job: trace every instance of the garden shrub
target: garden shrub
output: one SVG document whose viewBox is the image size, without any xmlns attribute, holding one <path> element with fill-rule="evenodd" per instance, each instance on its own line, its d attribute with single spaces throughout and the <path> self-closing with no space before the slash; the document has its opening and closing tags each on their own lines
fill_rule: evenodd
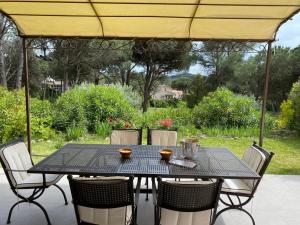
<svg viewBox="0 0 300 225">
<path fill-rule="evenodd" d="M 134 108 L 139 109 L 141 107 L 142 103 L 142 98 L 140 94 L 134 90 L 132 86 L 120 85 L 122 84 L 118 83 L 109 86 L 114 87 L 121 91 L 125 97 L 130 103 Z"/>
<path fill-rule="evenodd" d="M 95 125 L 95 132 L 99 137 L 103 137 L 104 138 L 110 135 L 111 133 L 112 128 L 110 124 L 107 122 L 102 122 Z"/>
<path fill-rule="evenodd" d="M 79 138 L 83 136 L 86 132 L 86 128 L 81 126 L 77 126 L 74 124 L 73 124 L 67 128 L 66 133 L 66 140 L 68 141 L 75 140 L 79 140 Z"/>
<path fill-rule="evenodd" d="M 177 99 L 171 99 L 167 100 L 161 99 L 151 99 L 150 102 L 150 107 L 161 108 L 173 107 L 177 107 L 178 101 Z"/>
<path fill-rule="evenodd" d="M 125 121 L 131 122 L 136 112 L 136 111 L 120 90 L 112 86 L 98 86 L 91 84 L 84 84 L 80 86 L 77 86 L 61 95 L 57 100 L 54 108 L 55 112 L 54 121 L 54 126 L 59 130 L 66 130 L 70 126 L 74 124 L 78 127 L 86 127 L 90 131 L 94 132 L 96 124 L 107 121 L 109 117 L 114 120 L 121 119 Z"/>
<path fill-rule="evenodd" d="M 259 108 L 254 98 L 246 96 L 233 94 L 233 92 L 226 88 L 220 87 L 215 92 L 211 92 L 206 96 L 205 96 L 199 104 L 195 107 L 193 111 L 194 117 L 194 123 L 196 127 L 221 127 L 225 128 L 234 127 L 248 127 L 257 126 L 259 120 L 257 114 Z"/>
<path fill-rule="evenodd" d="M 3 143 L 16 139 L 20 136 L 26 136 L 26 124 L 25 103 L 25 96 L 23 90 L 17 91 L 9 91 L 1 87 L 0 88 L 0 142 Z"/>
<path fill-rule="evenodd" d="M 30 107 L 31 115 L 31 128 L 32 134 L 34 139 L 39 139 L 46 140 L 52 138 L 55 134 L 54 130 L 52 128 L 53 122 L 52 111 L 52 107 L 50 102 L 46 100 L 41 100 L 34 98 L 32 99 L 31 100 L 31 109 Z"/>
<path fill-rule="evenodd" d="M 142 126 L 147 127 L 151 127 L 156 128 L 154 127 L 159 127 L 159 121 L 170 118 L 173 122 L 173 127 L 179 128 L 179 127 L 188 125 L 192 123 L 193 119 L 192 110 L 187 107 L 185 103 L 181 102 L 178 106 L 177 108 L 170 108 L 172 107 L 156 109 L 158 108 L 150 108 L 147 112 L 142 115 L 141 120 L 139 123 Z"/>
<path fill-rule="evenodd" d="M 26 121 L 25 98 L 25 94 L 23 89 L 18 91 L 9 91 L 5 89 L 0 87 L 0 143 L 4 143 L 16 139 L 20 136 L 26 137 Z M 45 140 L 53 136 L 55 132 L 51 128 L 52 124 L 51 107 L 50 103 L 47 101 L 43 101 L 36 99 L 30 99 L 31 123 L 31 133 L 33 139 L 41 139 Z"/>
<path fill-rule="evenodd" d="M 288 128 L 292 130 L 296 130 L 300 136 L 300 79 L 298 82 L 294 83 L 294 84 L 290 92 L 288 100 L 283 102 L 281 105 L 281 112 L 279 118 L 279 123 L 282 128 Z"/>
</svg>

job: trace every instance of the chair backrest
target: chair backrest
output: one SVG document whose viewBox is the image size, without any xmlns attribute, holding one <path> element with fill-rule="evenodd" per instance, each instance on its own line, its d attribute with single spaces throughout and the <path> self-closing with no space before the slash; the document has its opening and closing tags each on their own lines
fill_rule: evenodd
<svg viewBox="0 0 300 225">
<path fill-rule="evenodd" d="M 160 209 L 160 224 L 165 225 L 179 225 L 183 224 L 188 225 L 199 224 L 210 224 L 215 218 L 217 208 L 222 184 L 224 180 L 210 181 L 161 181 L 159 178 L 158 183 L 157 204 Z"/>
<path fill-rule="evenodd" d="M 30 169 L 33 165 L 31 157 L 25 144 L 23 141 L 15 141 L 8 144 L 2 145 L 0 148 L 0 158 L 1 164 L 4 170 L 8 180 L 11 187 L 14 188 L 19 184 L 23 183 L 24 180 L 29 176 L 26 170 Z M 20 170 L 18 171 L 10 171 L 12 170 Z"/>
<path fill-rule="evenodd" d="M 175 130 L 166 130 L 154 129 L 150 129 L 148 128 L 147 144 L 149 145 L 153 145 L 170 146 L 177 146 L 177 129 Z"/>
<path fill-rule="evenodd" d="M 134 213 L 134 199 L 133 178 L 119 177 L 105 177 L 85 178 L 81 177 L 75 178 L 69 175 L 68 178 L 69 182 L 78 224 L 84 222 L 86 223 L 106 225 L 115 225 L 126 224 L 128 212 Z"/>
<path fill-rule="evenodd" d="M 117 129 L 113 128 L 110 138 L 110 142 L 111 144 L 130 145 L 141 145 L 142 143 L 142 128 L 138 129 Z"/>
<path fill-rule="evenodd" d="M 274 154 L 273 152 L 269 152 L 262 148 L 256 145 L 255 141 L 254 144 L 245 151 L 243 156 L 242 159 L 250 168 L 256 172 L 257 172 L 262 178 L 264 174 L 269 165 Z M 244 183 L 249 187 L 253 194 L 255 192 L 259 183 L 261 179 L 258 180 L 244 179 Z"/>
</svg>

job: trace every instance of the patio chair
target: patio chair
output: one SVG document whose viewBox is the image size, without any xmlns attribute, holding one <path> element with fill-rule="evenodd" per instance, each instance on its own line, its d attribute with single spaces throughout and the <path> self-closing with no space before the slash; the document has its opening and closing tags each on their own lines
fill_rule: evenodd
<svg viewBox="0 0 300 225">
<path fill-rule="evenodd" d="M 269 165 L 274 154 L 273 152 L 269 152 L 264 149 L 260 147 L 255 142 L 250 148 L 246 150 L 242 158 L 242 159 L 249 167 L 255 171 L 261 176 L 259 180 L 239 179 L 225 179 L 221 192 L 221 196 L 220 200 L 226 207 L 217 213 L 217 217 L 226 211 L 234 209 L 241 211 L 247 214 L 251 219 L 253 225 L 256 225 L 253 216 L 247 211 L 243 207 L 251 201 L 265 172 Z M 227 201 L 221 197 L 226 195 L 229 201 Z"/>
<path fill-rule="evenodd" d="M 215 221 L 217 208 L 222 184 L 223 180 L 211 181 L 163 181 L 158 177 L 158 189 L 156 193 L 155 180 L 152 178 L 153 188 L 153 197 L 155 221 L 155 225 L 213 225 Z"/>
<path fill-rule="evenodd" d="M 139 191 L 139 186 L 138 187 L 136 197 L 134 199 L 133 177 L 103 177 L 85 178 L 81 177 L 73 178 L 70 174 L 68 177 L 77 221 L 78 225 L 122 225 L 135 225 L 136 223 L 137 207 Z M 140 186 L 140 178 L 139 180 L 139 184 Z"/>
<path fill-rule="evenodd" d="M 36 200 L 42 195 L 47 188 L 54 186 L 60 190 L 63 195 L 64 200 L 66 205 L 68 204 L 66 196 L 64 192 L 61 187 L 56 184 L 64 175 L 36 174 L 31 174 L 26 172 L 33 166 L 33 163 L 31 157 L 24 142 L 20 138 L 20 140 L 12 142 L 8 144 L 0 146 L 0 161 L 12 191 L 20 200 L 13 205 L 10 209 L 7 221 L 7 225 L 11 222 L 11 218 L 13 210 L 16 206 L 22 203 L 31 203 L 39 207 L 43 212 L 49 225 L 51 224 L 47 213 L 43 206 L 39 204 Z M 28 196 L 23 195 L 19 190 L 32 190 L 32 194 Z"/>
<path fill-rule="evenodd" d="M 124 129 L 118 128 L 118 129 L 113 127 L 112 132 L 110 138 L 110 144 L 129 145 L 141 145 L 142 143 L 142 128 L 138 129 Z"/>
<path fill-rule="evenodd" d="M 167 130 L 153 129 L 147 128 L 147 143 L 148 145 L 152 145 L 171 146 L 177 146 L 177 129 L 171 130 Z"/>
</svg>

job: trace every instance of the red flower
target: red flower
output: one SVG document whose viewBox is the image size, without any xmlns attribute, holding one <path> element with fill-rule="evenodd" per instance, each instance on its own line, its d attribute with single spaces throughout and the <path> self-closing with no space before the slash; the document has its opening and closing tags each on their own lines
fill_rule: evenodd
<svg viewBox="0 0 300 225">
<path fill-rule="evenodd" d="M 128 122 L 125 122 L 124 128 L 125 127 L 126 128 L 130 128 L 131 126 L 132 125 Z"/>
<path fill-rule="evenodd" d="M 112 124 L 113 120 L 110 116 L 108 119 L 107 119 L 109 124 Z"/>
<path fill-rule="evenodd" d="M 166 118 L 168 119 L 160 120 L 159 123 L 160 125 L 165 127 L 168 128 L 172 127 L 173 123 L 172 119 L 170 118 Z"/>
</svg>

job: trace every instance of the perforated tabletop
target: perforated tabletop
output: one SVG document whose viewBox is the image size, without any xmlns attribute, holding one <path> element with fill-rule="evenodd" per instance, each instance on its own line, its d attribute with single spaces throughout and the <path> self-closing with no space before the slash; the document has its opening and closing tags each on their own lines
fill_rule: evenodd
<svg viewBox="0 0 300 225">
<path fill-rule="evenodd" d="M 133 145 L 129 146 L 121 145 L 80 144 L 67 144 L 31 168 L 28 172 L 35 173 L 60 174 L 87 175 L 109 176 L 118 175 L 128 175 L 155 177 L 155 176 L 185 178 L 212 178 L 253 179 L 258 179 L 260 176 L 251 169 L 231 152 L 224 148 L 201 148 L 197 154 L 196 159 L 197 166 L 193 169 L 172 165 L 161 160 L 159 151 L 167 146 Z M 119 148 L 130 147 L 132 151 L 131 159 L 124 160 L 120 157 Z M 166 147 L 168 148 L 179 154 L 181 148 L 175 147 Z"/>
</svg>

